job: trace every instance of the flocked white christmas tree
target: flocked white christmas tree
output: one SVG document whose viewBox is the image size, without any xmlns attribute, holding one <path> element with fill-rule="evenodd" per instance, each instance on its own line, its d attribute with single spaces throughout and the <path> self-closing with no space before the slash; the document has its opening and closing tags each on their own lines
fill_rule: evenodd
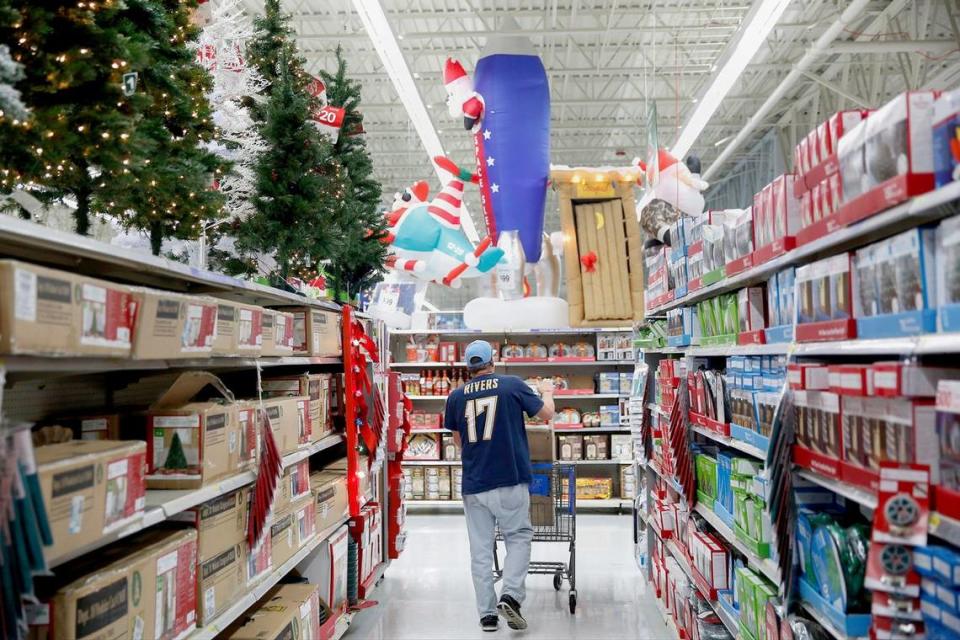
<svg viewBox="0 0 960 640">
<path fill-rule="evenodd" d="M 219 130 L 219 139 L 211 144 L 211 150 L 232 162 L 232 172 L 220 180 L 219 188 L 227 197 L 226 207 L 232 219 L 243 219 L 253 213 L 256 175 L 255 168 L 259 157 L 267 148 L 256 127 L 245 101 L 256 99 L 258 95 L 266 86 L 266 82 L 254 66 L 245 64 L 244 55 L 246 41 L 255 34 L 252 22 L 244 13 L 242 0 L 220 0 L 212 9 L 196 45 L 200 62 L 209 70 L 214 79 L 213 92 L 208 96 L 213 112 L 213 119 Z"/>
<path fill-rule="evenodd" d="M 19 64 L 12 60 L 9 49 L 6 45 L 0 44 L 0 118 L 8 117 L 18 119 L 26 117 L 26 109 L 20 98 L 20 93 L 13 87 L 13 83 L 22 78 L 22 71 Z"/>
</svg>

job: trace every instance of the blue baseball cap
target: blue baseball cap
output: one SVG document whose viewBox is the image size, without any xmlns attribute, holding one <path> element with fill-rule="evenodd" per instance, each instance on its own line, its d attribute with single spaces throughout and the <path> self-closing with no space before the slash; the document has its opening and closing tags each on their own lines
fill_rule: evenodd
<svg viewBox="0 0 960 640">
<path fill-rule="evenodd" d="M 484 368 L 493 362 L 493 351 L 492 347 L 487 341 L 481 340 L 475 340 L 466 347 L 464 354 L 468 368 L 472 370 Z"/>
</svg>

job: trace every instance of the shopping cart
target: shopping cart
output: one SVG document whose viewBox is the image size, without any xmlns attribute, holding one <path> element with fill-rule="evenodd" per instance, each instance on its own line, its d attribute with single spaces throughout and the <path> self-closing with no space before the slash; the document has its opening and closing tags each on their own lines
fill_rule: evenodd
<svg viewBox="0 0 960 640">
<path fill-rule="evenodd" d="M 558 463 L 533 463 L 533 480 L 530 486 L 531 502 L 531 521 L 534 531 L 533 542 L 569 542 L 569 558 L 567 562 L 530 561 L 528 574 L 553 575 L 553 587 L 559 591 L 565 578 L 569 581 L 569 611 L 575 613 L 577 601 L 575 576 L 576 556 L 576 469 L 574 465 Z M 505 540 L 499 526 L 496 531 L 496 539 L 494 553 L 494 573 L 497 580 L 503 577 L 498 555 L 498 543 Z"/>
</svg>

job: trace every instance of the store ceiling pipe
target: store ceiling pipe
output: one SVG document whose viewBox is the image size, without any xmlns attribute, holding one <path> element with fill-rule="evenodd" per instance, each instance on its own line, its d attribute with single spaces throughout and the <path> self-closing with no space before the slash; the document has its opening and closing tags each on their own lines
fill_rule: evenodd
<svg viewBox="0 0 960 640">
<path fill-rule="evenodd" d="M 806 52 L 789 73 L 735 137 L 724 149 L 703 175 L 704 180 L 711 181 L 723 165 L 753 132 L 783 97 L 833 42 L 844 29 L 860 16 L 869 3 L 869 0 L 853 0 L 837 19 Z"/>
</svg>

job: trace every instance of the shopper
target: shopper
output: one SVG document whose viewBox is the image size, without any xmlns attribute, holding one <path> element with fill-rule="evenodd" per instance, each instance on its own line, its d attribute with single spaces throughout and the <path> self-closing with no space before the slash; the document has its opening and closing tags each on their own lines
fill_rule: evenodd
<svg viewBox="0 0 960 640">
<path fill-rule="evenodd" d="M 471 568 L 480 623 L 484 631 L 497 631 L 499 612 L 511 629 L 522 630 L 528 626 L 521 613 L 533 534 L 529 511 L 529 486 L 532 476 L 530 457 L 523 413 L 549 421 L 555 414 L 552 380 L 540 382 L 541 399 L 520 377 L 494 374 L 493 351 L 489 342 L 478 340 L 467 345 L 465 357 L 472 379 L 449 395 L 445 411 L 445 428 L 453 432 L 462 449 L 463 478 L 462 490 L 471 555 Z M 503 589 L 498 603 L 494 586 L 493 568 L 496 524 L 503 533 L 507 553 L 503 569 Z"/>
</svg>

